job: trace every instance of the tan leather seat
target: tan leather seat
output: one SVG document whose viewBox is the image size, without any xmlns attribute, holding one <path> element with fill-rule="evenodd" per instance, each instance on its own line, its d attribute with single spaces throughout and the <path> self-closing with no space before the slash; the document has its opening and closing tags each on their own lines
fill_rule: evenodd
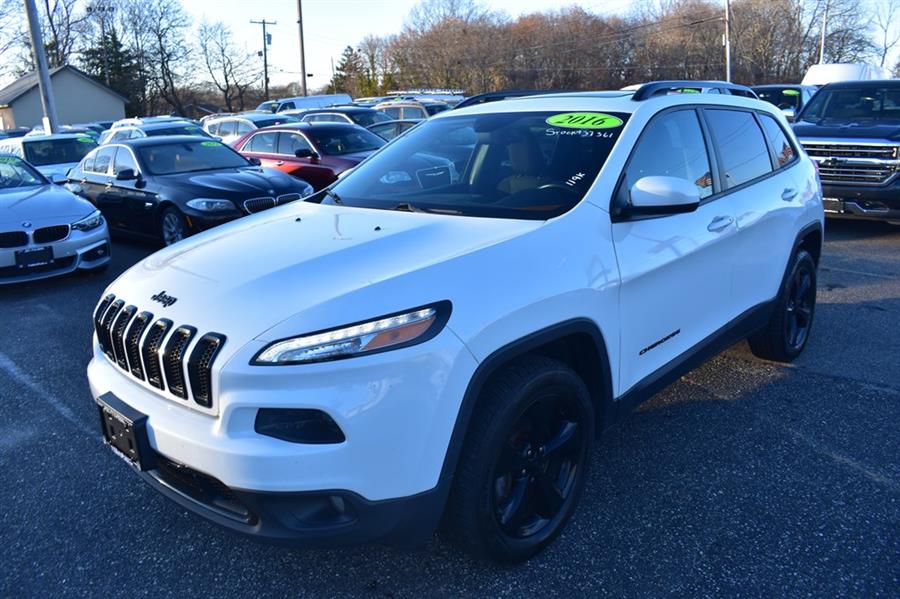
<svg viewBox="0 0 900 599">
<path fill-rule="evenodd" d="M 497 186 L 498 191 L 505 194 L 512 194 L 537 187 L 543 183 L 543 179 L 536 174 L 540 172 L 540 156 L 537 148 L 530 143 L 522 141 L 512 143 L 507 146 L 507 151 L 513 174 L 501 180 Z"/>
</svg>

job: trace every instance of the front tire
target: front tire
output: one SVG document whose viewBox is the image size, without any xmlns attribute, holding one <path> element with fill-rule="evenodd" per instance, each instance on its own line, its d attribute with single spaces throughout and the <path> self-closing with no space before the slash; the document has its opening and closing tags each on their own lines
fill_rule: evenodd
<svg viewBox="0 0 900 599">
<path fill-rule="evenodd" d="M 180 211 L 170 206 L 165 208 L 160 218 L 160 236 L 165 246 L 171 245 L 180 241 L 189 235 L 186 220 Z"/>
<path fill-rule="evenodd" d="M 500 371 L 484 389 L 474 412 L 455 476 L 444 520 L 444 530 L 449 539 L 475 557 L 507 563 L 521 562 L 540 552 L 560 534 L 575 511 L 585 486 L 595 431 L 595 409 L 587 388 L 575 371 L 559 361 L 539 356 L 526 356 Z"/>
<path fill-rule="evenodd" d="M 816 297 L 816 263 L 808 252 L 801 249 L 794 254 L 789 267 L 787 277 L 782 286 L 774 312 L 766 326 L 748 338 L 751 351 L 756 356 L 763 359 L 780 362 L 791 362 L 801 354 L 808 341 L 814 316 Z"/>
</svg>

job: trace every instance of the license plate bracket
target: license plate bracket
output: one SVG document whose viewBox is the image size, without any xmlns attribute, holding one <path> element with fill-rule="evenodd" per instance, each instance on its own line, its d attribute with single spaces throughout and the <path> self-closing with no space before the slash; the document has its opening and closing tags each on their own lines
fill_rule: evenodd
<svg viewBox="0 0 900 599">
<path fill-rule="evenodd" d="M 104 443 L 110 447 L 113 452 L 139 471 L 146 471 L 155 468 L 154 453 L 150 445 L 146 427 L 147 419 L 146 415 L 136 410 L 111 393 L 107 393 L 96 399 L 100 418 Z"/>
<path fill-rule="evenodd" d="M 43 246 L 41 247 L 29 248 L 16 251 L 15 254 L 16 266 L 20 268 L 25 269 L 47 265 L 52 262 L 54 258 L 52 246 Z"/>
</svg>

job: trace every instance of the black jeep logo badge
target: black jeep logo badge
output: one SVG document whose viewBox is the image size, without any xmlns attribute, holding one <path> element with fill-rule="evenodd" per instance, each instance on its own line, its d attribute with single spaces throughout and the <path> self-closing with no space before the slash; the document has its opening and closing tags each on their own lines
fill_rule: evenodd
<svg viewBox="0 0 900 599">
<path fill-rule="evenodd" d="M 166 294 L 165 290 L 164 290 L 152 296 L 151 295 L 151 300 L 156 301 L 160 303 L 165 307 L 169 307 L 174 304 L 177 300 L 177 298 Z"/>
</svg>

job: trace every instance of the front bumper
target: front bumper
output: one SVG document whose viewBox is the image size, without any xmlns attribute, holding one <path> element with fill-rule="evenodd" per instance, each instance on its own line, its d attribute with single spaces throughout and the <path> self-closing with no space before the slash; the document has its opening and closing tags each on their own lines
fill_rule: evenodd
<svg viewBox="0 0 900 599">
<path fill-rule="evenodd" d="M 31 281 L 66 274 L 80 269 L 87 270 L 102 267 L 110 261 L 110 243 L 106 222 L 92 231 L 71 231 L 66 239 L 61 241 L 43 244 L 31 244 L 27 246 L 0 250 L 0 285 Z M 36 246 L 52 246 L 54 259 L 50 264 L 29 269 L 20 269 L 16 266 L 15 251 Z"/>
<path fill-rule="evenodd" d="M 226 363 L 218 378 L 215 414 L 186 407 L 186 402 L 144 386 L 105 357 L 94 339 L 95 356 L 88 367 L 88 378 L 94 399 L 110 393 L 145 415 L 149 444 L 163 466 L 141 473 L 151 485 L 186 508 L 235 531 L 273 541 L 311 546 L 354 543 L 372 540 L 397 542 L 432 533 L 441 513 L 449 481 L 441 479 L 443 463 L 462 398 L 477 363 L 456 336 L 447 328 L 422 345 L 346 360 L 294 366 L 249 366 L 249 358 L 260 348 L 251 342 Z M 254 422 L 259 408 L 318 409 L 330 415 L 347 437 L 344 442 L 321 445 L 293 443 L 255 433 Z M 198 485 L 207 490 L 192 494 Z"/>
<path fill-rule="evenodd" d="M 162 494 L 183 507 L 223 527 L 253 539 L 275 544 L 312 548 L 336 547 L 375 542 L 403 546 L 415 546 L 425 543 L 437 528 L 449 490 L 449 479 L 442 482 L 432 490 L 408 497 L 378 501 L 370 501 L 352 492 L 338 490 L 313 492 L 277 493 L 228 488 L 212 478 L 158 456 L 159 467 L 139 474 L 149 484 Z"/>
<path fill-rule="evenodd" d="M 849 218 L 877 220 L 900 221 L 900 178 L 895 178 L 890 184 L 882 186 L 840 185 L 823 182 L 823 191 L 825 214 L 829 217 Z"/>
</svg>

